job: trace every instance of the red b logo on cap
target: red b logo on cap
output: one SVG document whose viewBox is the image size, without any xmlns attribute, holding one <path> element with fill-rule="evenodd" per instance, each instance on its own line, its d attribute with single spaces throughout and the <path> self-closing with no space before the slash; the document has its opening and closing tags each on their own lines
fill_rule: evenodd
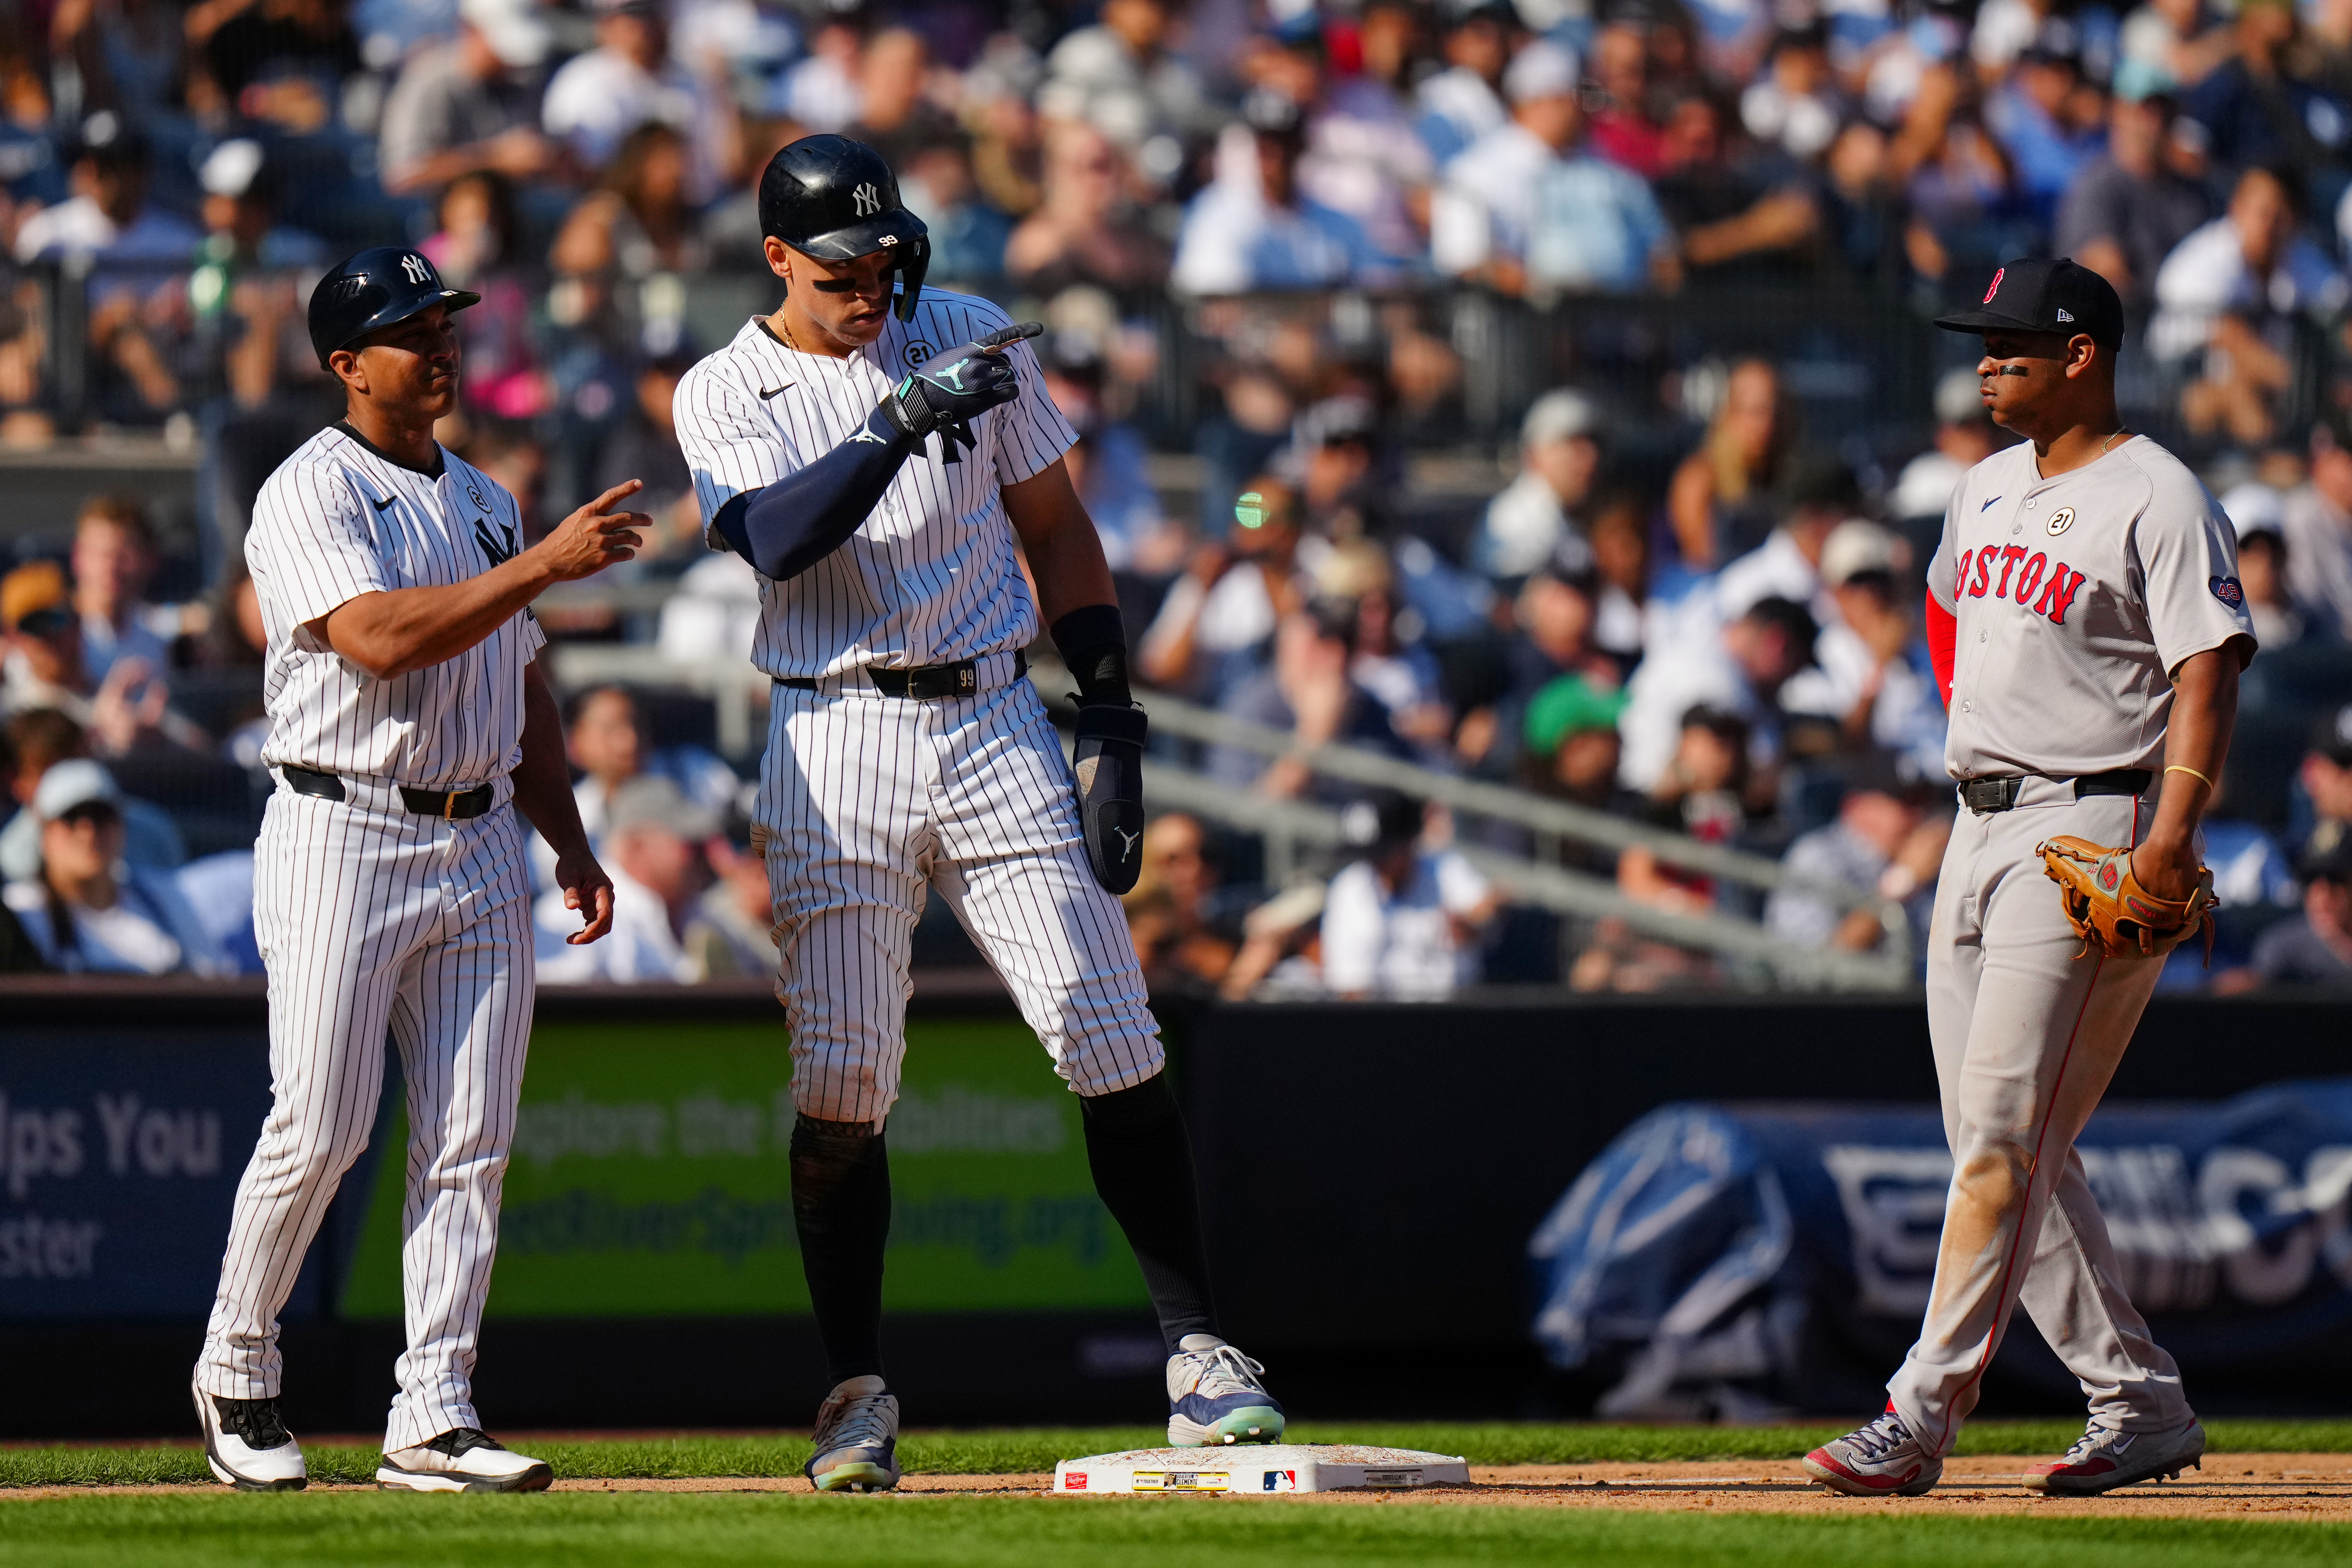
<svg viewBox="0 0 2352 1568">
<path fill-rule="evenodd" d="M 1980 304 L 1990 304 L 1996 295 L 2005 274 L 2005 267 L 1997 270 Z"/>
</svg>

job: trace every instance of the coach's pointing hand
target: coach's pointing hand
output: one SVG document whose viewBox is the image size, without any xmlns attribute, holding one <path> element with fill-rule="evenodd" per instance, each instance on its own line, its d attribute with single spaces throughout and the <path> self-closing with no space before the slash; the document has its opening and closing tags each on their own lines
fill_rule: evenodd
<svg viewBox="0 0 2352 1568">
<path fill-rule="evenodd" d="M 583 579 L 610 565 L 633 559 L 643 540 L 637 530 L 652 528 L 653 519 L 646 513 L 611 510 L 618 502 L 643 489 L 641 480 L 630 479 L 609 489 L 569 516 L 531 551 L 541 555 L 551 575 L 559 582 Z"/>
</svg>

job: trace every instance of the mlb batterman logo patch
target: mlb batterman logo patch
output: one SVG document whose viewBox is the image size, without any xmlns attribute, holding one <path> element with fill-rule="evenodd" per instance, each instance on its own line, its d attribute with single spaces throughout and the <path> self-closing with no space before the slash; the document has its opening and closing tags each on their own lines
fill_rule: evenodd
<svg viewBox="0 0 2352 1568">
<path fill-rule="evenodd" d="M 2213 576 L 2209 578 L 2209 588 L 2218 599 L 2235 609 L 2245 602 L 2241 582 L 2233 576 Z"/>
</svg>

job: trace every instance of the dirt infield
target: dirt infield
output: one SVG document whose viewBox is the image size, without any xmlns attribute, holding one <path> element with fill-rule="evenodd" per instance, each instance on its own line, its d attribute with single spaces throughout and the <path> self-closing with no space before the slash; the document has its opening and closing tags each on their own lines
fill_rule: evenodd
<svg viewBox="0 0 2352 1568">
<path fill-rule="evenodd" d="M 1863 1500 L 1837 1497 L 1809 1484 L 1793 1460 L 1472 1467 L 1473 1485 L 1410 1491 L 1352 1492 L 1264 1499 L 1161 1499 L 1166 1507 L 1221 1500 L 1230 1506 L 1480 1506 L 1865 1515 L 1958 1513 L 2212 1519 L 2352 1520 L 2352 1455 L 2286 1453 L 2214 1454 L 2178 1482 L 2137 1485 L 2098 1499 L 2052 1499 L 2027 1492 L 2018 1484 L 2024 1462 L 2012 1457 L 1949 1460 L 1942 1485 L 1924 1499 Z M 571 1492 L 806 1492 L 809 1483 L 800 1479 L 559 1479 L 554 1489 Z M 1036 1496 L 1048 1492 L 1050 1473 L 991 1476 L 908 1475 L 901 1484 L 901 1495 Z M 31 1499 L 91 1495 L 89 1488 L 36 1487 L 0 1491 L 0 1498 Z M 188 1487 L 104 1488 L 110 1493 L 185 1493 Z M 879 1497 L 845 1502 L 887 1504 Z M 1073 1507 L 1101 1500 L 1072 1497 Z M 313 1490 L 373 1489 L 320 1487 Z"/>
</svg>

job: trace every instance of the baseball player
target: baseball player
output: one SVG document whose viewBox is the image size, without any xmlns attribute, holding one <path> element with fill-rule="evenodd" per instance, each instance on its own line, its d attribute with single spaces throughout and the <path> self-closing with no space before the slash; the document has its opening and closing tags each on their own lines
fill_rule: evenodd
<svg viewBox="0 0 2352 1568">
<path fill-rule="evenodd" d="M 446 286 L 423 255 L 392 247 L 359 252 L 320 280 L 309 303 L 309 331 L 321 363 L 344 384 L 347 415 L 304 444 L 261 488 L 245 549 L 267 626 L 268 762 L 278 778 L 257 847 L 257 933 L 268 976 L 273 1107 L 238 1187 L 221 1279 L 193 1386 L 211 1469 L 240 1489 L 301 1489 L 305 1460 L 280 1417 L 278 1317 L 340 1178 L 363 1147 L 375 1116 L 387 1026 L 402 1053 L 410 1126 L 403 1255 L 406 1335 L 378 1482 L 414 1490 L 531 1490 L 549 1485 L 550 1468 L 485 1436 L 471 1401 L 471 1376 L 533 1003 L 532 934 L 523 817 L 557 849 L 556 881 L 586 922 L 569 941 L 593 942 L 609 929 L 613 886 L 590 852 L 572 799 L 556 707 L 533 658 L 544 640 L 527 605 L 545 588 L 630 558 L 647 517 L 612 509 L 637 485 L 620 485 L 523 550 L 514 498 L 434 441 L 434 422 L 457 405 L 460 358 L 452 315 L 479 298 Z"/>
<path fill-rule="evenodd" d="M 784 304 L 688 372 L 675 395 L 676 423 L 714 547 L 736 551 L 759 571 L 762 608 L 752 659 L 774 682 L 754 832 L 769 870 L 798 1113 L 790 1155 L 793 1200 L 811 1295 L 834 1385 L 819 1410 L 809 1476 L 821 1490 L 887 1489 L 897 1482 L 898 1401 L 885 1384 L 877 1334 L 889 1192 L 884 1128 L 899 1084 L 911 931 L 929 891 L 943 897 L 1003 977 L 1080 1104 L 1092 1174 L 1141 1264 L 1167 1342 L 1171 1442 L 1274 1441 L 1285 1422 L 1255 1363 L 1215 1334 L 1189 1144 L 1118 901 L 1139 868 L 1141 714 L 1129 697 L 1124 637 L 1100 544 L 1061 458 L 1076 436 L 1045 394 L 1026 335 L 987 301 L 923 288 L 930 244 L 878 153 L 836 135 L 793 142 L 765 168 L 758 196 L 767 263 L 786 284 Z M 1024 668 L 1040 603 L 1081 701 L 1075 773 Z"/>
<path fill-rule="evenodd" d="M 2204 924 L 2211 879 L 2200 868 L 2197 825 L 2226 759 L 2241 669 L 2255 650 L 2228 517 L 2183 463 L 2118 420 L 2113 371 L 2125 321 L 2106 280 L 2069 260 L 2014 260 L 1996 273 L 1979 308 L 1937 323 L 1983 336 L 1979 394 L 1991 419 L 2026 438 L 1971 468 L 1952 500 L 1928 579 L 1927 633 L 1950 712 L 1947 761 L 1962 805 L 1941 868 L 1928 942 L 1927 1002 L 1942 1109 L 1955 1164 L 1926 1321 L 1876 1421 L 1808 1455 L 1806 1469 L 1835 1491 L 1913 1496 L 1934 1486 L 2018 1301 L 2078 1379 L 2091 1405 L 2087 1432 L 2063 1458 L 2031 1468 L 2025 1484 L 2044 1492 L 2089 1495 L 2198 1465 L 2206 1443 L 2175 1367 L 2124 1292 L 2105 1226 L 2072 1144 L 2115 1073 L 2169 948 Z"/>
</svg>

